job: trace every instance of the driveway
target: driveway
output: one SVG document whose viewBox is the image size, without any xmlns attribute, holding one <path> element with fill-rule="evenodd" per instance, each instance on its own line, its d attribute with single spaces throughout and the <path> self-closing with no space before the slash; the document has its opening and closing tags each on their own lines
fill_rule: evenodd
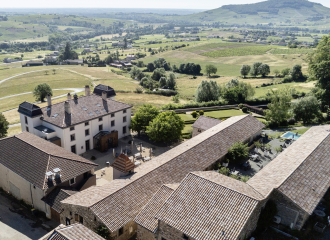
<svg viewBox="0 0 330 240">
<path fill-rule="evenodd" d="M 28 219 L 24 214 L 19 214 L 21 208 L 19 205 L 13 206 L 14 204 L 5 194 L 0 192 L 0 240 L 23 240 L 38 239 L 45 235 L 48 231 L 37 225 L 36 221 Z"/>
</svg>

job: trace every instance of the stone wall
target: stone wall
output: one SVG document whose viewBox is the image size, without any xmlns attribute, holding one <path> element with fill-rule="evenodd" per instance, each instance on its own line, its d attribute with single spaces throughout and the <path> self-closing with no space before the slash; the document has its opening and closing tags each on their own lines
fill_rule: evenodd
<svg viewBox="0 0 330 240">
<path fill-rule="evenodd" d="M 172 227 L 161 221 L 159 221 L 158 240 L 164 240 L 162 239 L 171 240 L 181 240 L 185 239 L 194 240 L 194 239 L 190 237 L 186 238 L 184 238 L 184 233 Z"/>
<path fill-rule="evenodd" d="M 157 234 L 155 234 L 143 227 L 139 225 L 137 225 L 137 239 L 140 240 L 156 240 L 157 238 Z"/>
<path fill-rule="evenodd" d="M 278 210 L 277 216 L 281 217 L 281 224 L 291 227 L 291 224 L 293 224 L 293 229 L 295 229 L 300 230 L 308 218 L 309 216 L 307 213 L 295 204 L 288 198 L 276 189 L 275 188 L 270 197 L 271 201 L 272 200 L 276 203 Z"/>
</svg>

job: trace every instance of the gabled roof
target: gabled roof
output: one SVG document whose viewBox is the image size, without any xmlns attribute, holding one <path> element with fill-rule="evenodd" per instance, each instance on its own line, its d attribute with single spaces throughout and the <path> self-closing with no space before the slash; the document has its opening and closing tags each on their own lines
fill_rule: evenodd
<svg viewBox="0 0 330 240">
<path fill-rule="evenodd" d="M 111 166 L 116 169 L 122 172 L 127 173 L 135 169 L 135 164 L 131 161 L 127 155 L 121 153 L 114 162 Z"/>
<path fill-rule="evenodd" d="M 46 107 L 42 108 L 42 116 L 44 121 L 61 128 L 65 128 L 87 121 L 94 119 L 114 113 L 120 111 L 131 108 L 132 106 L 124 103 L 108 99 L 106 101 L 102 99 L 102 97 L 95 95 L 91 95 L 89 96 L 83 96 L 76 99 L 67 100 L 69 103 L 71 110 L 71 114 L 67 114 L 65 111 L 64 102 L 59 103 L 51 105 L 51 107 Z"/>
<path fill-rule="evenodd" d="M 206 130 L 213 127 L 218 124 L 222 122 L 221 120 L 216 119 L 208 117 L 202 116 L 200 116 L 195 122 L 192 126 L 193 128 L 197 128 L 201 129 Z"/>
<path fill-rule="evenodd" d="M 258 205 L 263 200 L 263 196 L 245 183 L 212 171 L 210 172 L 195 172 L 188 174 L 178 187 L 166 201 L 160 210 L 156 215 L 156 218 L 164 222 L 194 239 L 237 239 L 240 235 L 247 221 Z"/>
<path fill-rule="evenodd" d="M 102 92 L 106 92 L 108 98 L 116 95 L 115 90 L 109 86 L 103 85 L 104 84 L 101 84 L 97 85 L 94 89 L 93 93 L 97 95 L 102 96 Z"/>
<path fill-rule="evenodd" d="M 71 189 L 66 189 L 58 188 L 58 187 L 56 188 L 46 196 L 42 198 L 42 200 L 56 211 L 56 212 L 61 213 L 63 209 L 62 206 L 61 201 L 74 194 L 77 193 L 77 190 Z"/>
<path fill-rule="evenodd" d="M 18 112 L 30 117 L 33 117 L 42 115 L 42 112 L 40 107 L 36 105 L 25 101 L 19 105 Z"/>
<path fill-rule="evenodd" d="M 4 138 L 0 140 L 0 163 L 37 187 L 41 189 L 46 189 L 73 178 L 93 169 L 97 164 L 83 158 L 39 137 L 28 132 L 24 132 L 10 137 Z M 46 180 L 46 172 L 52 171 L 56 168 L 61 168 L 61 177 L 52 181 Z"/>
<path fill-rule="evenodd" d="M 66 199 L 61 203 L 89 207 L 92 212 L 108 227 L 110 231 L 114 232 L 134 219 L 163 184 L 172 184 L 181 182 L 188 173 L 194 171 L 200 171 L 204 170 L 221 158 L 227 153 L 228 148 L 238 141 L 245 141 L 261 130 L 265 125 L 250 115 L 244 115 L 230 118 L 223 122 L 172 149 L 144 164 L 142 168 L 135 169 L 136 173 L 131 176 L 129 180 L 121 181 L 114 180 L 109 184 L 99 188 L 89 188 Z"/>
<path fill-rule="evenodd" d="M 81 240 L 85 239 L 92 240 L 104 240 L 104 239 L 93 231 L 81 224 L 77 223 L 67 226 L 66 226 L 62 224 L 60 225 L 52 231 L 41 238 L 38 240 Z"/>
<path fill-rule="evenodd" d="M 312 213 L 330 186 L 330 136 L 330 125 L 323 125 L 325 126 L 312 127 L 289 147 L 283 151 L 280 155 L 273 160 L 247 182 L 251 186 L 265 196 L 269 196 L 273 189 L 277 189 L 307 213 L 312 215 Z"/>
<path fill-rule="evenodd" d="M 165 202 L 179 185 L 179 183 L 175 184 L 168 184 L 164 185 L 157 191 L 146 205 L 139 214 L 138 214 L 134 220 L 134 222 L 154 233 L 157 230 L 158 226 L 158 222 L 156 218 L 155 217 L 156 214 L 161 208 Z"/>
</svg>

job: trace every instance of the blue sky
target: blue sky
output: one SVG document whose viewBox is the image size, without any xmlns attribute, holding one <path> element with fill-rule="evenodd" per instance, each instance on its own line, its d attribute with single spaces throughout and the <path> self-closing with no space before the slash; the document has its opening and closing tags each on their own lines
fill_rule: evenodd
<svg viewBox="0 0 330 240">
<path fill-rule="evenodd" d="M 249 3 L 260 2 L 260 0 L 232 0 L 228 1 L 202 0 L 165 0 L 128 0 L 122 1 L 110 0 L 99 0 L 95 1 L 85 0 L 59 0 L 53 1 L 37 0 L 33 0 L 29 1 L 23 0 L 7 1 L 3 0 L 1 3 L 0 12 L 2 8 L 128 8 L 171 8 L 194 9 L 212 9 L 217 8 L 223 5 L 232 4 L 242 4 Z M 317 2 L 322 4 L 330 8 L 330 0 L 315 0 L 312 2 Z"/>
</svg>

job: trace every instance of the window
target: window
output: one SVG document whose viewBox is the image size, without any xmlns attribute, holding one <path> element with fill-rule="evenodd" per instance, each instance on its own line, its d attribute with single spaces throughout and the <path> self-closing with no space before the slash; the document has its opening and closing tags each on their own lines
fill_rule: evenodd
<svg viewBox="0 0 330 240">
<path fill-rule="evenodd" d="M 123 129 L 123 134 L 126 134 L 126 126 L 124 126 Z"/>
<path fill-rule="evenodd" d="M 75 178 L 73 178 L 69 180 L 69 184 L 71 185 L 75 184 Z"/>
<path fill-rule="evenodd" d="M 76 153 L 76 145 L 72 145 L 74 146 L 71 146 L 71 151 L 72 153 Z"/>
<path fill-rule="evenodd" d="M 125 110 L 123 110 L 124 115 L 127 111 Z"/>
<path fill-rule="evenodd" d="M 96 221 L 96 217 L 94 215 L 94 221 Z"/>
<path fill-rule="evenodd" d="M 123 118 L 123 122 L 126 122 L 127 119 L 125 115 Z"/>
<path fill-rule="evenodd" d="M 72 212 L 70 210 L 70 216 L 72 216 Z"/>
<path fill-rule="evenodd" d="M 81 215 L 79 221 L 82 225 L 83 223 L 83 217 Z"/>
<path fill-rule="evenodd" d="M 201 133 L 203 131 L 200 129 L 198 129 L 198 132 Z"/>
<path fill-rule="evenodd" d="M 115 121 L 113 121 L 115 120 L 111 121 L 111 127 L 115 126 Z"/>
<path fill-rule="evenodd" d="M 111 118 L 116 116 L 115 115 L 113 112 L 111 115 Z"/>
<path fill-rule="evenodd" d="M 124 231 L 123 227 L 119 229 L 119 236 L 121 236 L 122 235 Z"/>
<path fill-rule="evenodd" d="M 28 120 L 26 116 L 25 117 L 25 124 L 28 124 Z"/>
<path fill-rule="evenodd" d="M 86 129 L 85 132 L 85 136 L 89 136 L 90 132 L 89 134 L 89 129 Z"/>
<path fill-rule="evenodd" d="M 70 127 L 70 131 L 72 131 L 76 129 L 74 127 Z"/>
<path fill-rule="evenodd" d="M 66 224 L 67 226 L 70 225 L 70 219 L 66 217 Z"/>
<path fill-rule="evenodd" d="M 29 127 L 26 127 L 26 131 L 29 132 Z"/>
<path fill-rule="evenodd" d="M 71 135 L 70 136 L 71 141 L 75 141 L 75 134 L 73 134 Z"/>
<path fill-rule="evenodd" d="M 78 222 L 79 220 L 79 215 L 77 214 L 75 214 L 75 221 Z"/>
<path fill-rule="evenodd" d="M 101 117 L 100 116 L 99 121 L 102 121 L 104 119 Z"/>
<path fill-rule="evenodd" d="M 103 129 L 103 125 L 101 125 L 103 124 L 99 125 L 99 131 L 102 131 Z"/>
<path fill-rule="evenodd" d="M 89 124 L 89 122 L 85 122 L 85 126 L 88 126 Z"/>
</svg>

